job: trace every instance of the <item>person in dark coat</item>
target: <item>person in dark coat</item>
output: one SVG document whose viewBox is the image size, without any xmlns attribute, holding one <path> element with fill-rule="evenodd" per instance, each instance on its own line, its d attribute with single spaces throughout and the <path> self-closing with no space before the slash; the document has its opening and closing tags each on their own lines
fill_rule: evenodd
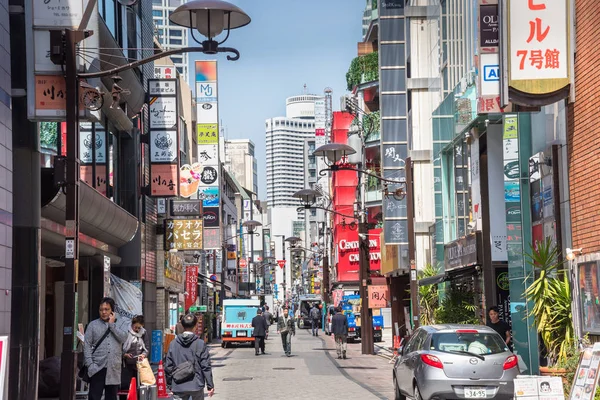
<svg viewBox="0 0 600 400">
<path fill-rule="evenodd" d="M 196 316 L 192 314 L 188 314 L 183 317 L 181 323 L 185 331 L 170 343 L 167 355 L 164 369 L 167 382 L 171 387 L 175 399 L 180 400 L 200 400 L 204 398 L 204 387 L 207 386 L 209 398 L 214 394 L 214 383 L 208 347 L 206 346 L 205 342 L 196 335 L 194 331 L 198 321 Z M 191 371 L 184 367 L 192 363 Z M 188 375 L 183 373 L 185 371 L 192 372 Z"/>
<path fill-rule="evenodd" d="M 259 354 L 259 347 L 263 355 L 265 353 L 265 336 L 268 329 L 268 326 L 266 321 L 262 314 L 262 310 L 259 308 L 257 312 L 257 315 L 253 318 L 252 323 L 253 331 L 253 335 L 255 339 L 255 355 L 258 356 Z"/>
<path fill-rule="evenodd" d="M 346 315 L 343 315 L 341 307 L 336 307 L 336 314 L 332 318 L 332 325 L 331 330 L 334 335 L 335 340 L 338 359 L 346 359 L 347 342 L 348 328 L 348 323 Z"/>
</svg>

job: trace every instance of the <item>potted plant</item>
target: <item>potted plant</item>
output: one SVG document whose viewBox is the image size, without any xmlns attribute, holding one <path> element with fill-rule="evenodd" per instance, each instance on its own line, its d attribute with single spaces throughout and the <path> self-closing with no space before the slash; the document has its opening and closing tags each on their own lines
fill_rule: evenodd
<svg viewBox="0 0 600 400">
<path fill-rule="evenodd" d="M 477 316 L 478 305 L 474 305 L 476 294 L 467 287 L 462 285 L 451 284 L 449 289 L 446 291 L 445 296 L 440 305 L 435 311 L 434 315 L 436 323 L 441 324 L 481 324 Z"/>
<path fill-rule="evenodd" d="M 532 247 L 531 253 L 525 254 L 528 263 L 534 267 L 533 281 L 525 291 L 525 298 L 533 304 L 533 308 L 529 311 L 536 324 L 539 335 L 548 352 L 549 365 L 554 368 L 540 367 L 541 374 L 564 374 L 567 370 L 555 368 L 569 358 L 569 351 L 576 344 L 571 303 L 571 289 L 567 273 L 563 268 L 563 263 L 559 260 L 557 247 L 549 237 Z"/>
</svg>

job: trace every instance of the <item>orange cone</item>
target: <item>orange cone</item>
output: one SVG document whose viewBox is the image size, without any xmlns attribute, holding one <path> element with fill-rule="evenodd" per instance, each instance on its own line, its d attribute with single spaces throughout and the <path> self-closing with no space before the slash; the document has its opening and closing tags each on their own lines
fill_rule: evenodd
<svg viewBox="0 0 600 400">
<path fill-rule="evenodd" d="M 164 369 L 162 361 L 160 361 L 159 364 L 157 375 L 157 398 L 164 399 L 168 399 L 170 398 L 167 392 L 165 375 L 164 373 Z"/>
<path fill-rule="evenodd" d="M 127 400 L 138 400 L 137 391 L 137 384 L 136 379 L 134 376 L 131 380 L 129 389 L 127 397 Z"/>
</svg>

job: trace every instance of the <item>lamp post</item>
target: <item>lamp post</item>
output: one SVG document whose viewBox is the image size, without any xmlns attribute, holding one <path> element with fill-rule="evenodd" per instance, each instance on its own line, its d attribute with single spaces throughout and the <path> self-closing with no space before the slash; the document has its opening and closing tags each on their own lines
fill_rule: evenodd
<svg viewBox="0 0 600 400">
<path fill-rule="evenodd" d="M 254 237 L 255 231 L 257 235 L 256 229 L 263 224 L 258 221 L 254 220 L 249 220 L 242 223 L 242 227 L 246 227 L 247 232 L 250 236 L 250 255 L 248 263 L 248 271 L 249 275 L 248 284 L 248 290 L 251 295 L 250 284 L 250 279 L 254 271 L 254 279 L 256 283 L 256 269 L 254 266 L 253 258 L 253 254 L 254 248 L 253 250 Z M 257 293 L 255 285 L 255 293 Z M 251 268 L 254 270 L 253 272 Z"/>
<path fill-rule="evenodd" d="M 362 175 L 370 176 L 384 182 L 402 186 L 403 182 L 385 178 L 361 168 L 366 165 L 364 147 L 364 135 L 359 132 L 361 139 L 361 159 L 357 167 L 339 163 L 346 160 L 348 156 L 354 155 L 358 152 L 348 144 L 332 143 L 321 146 L 312 153 L 316 156 L 323 157 L 328 168 L 320 171 L 319 175 L 323 175 L 330 171 L 334 172 L 343 170 L 356 171 L 359 179 L 356 208 L 355 212 L 358 216 L 359 256 L 359 291 L 361 299 L 361 354 L 374 354 L 374 348 L 371 312 L 369 308 L 368 293 L 368 285 L 370 281 L 369 256 L 369 246 L 367 225 L 366 198 L 366 179 L 362 179 Z M 315 199 L 308 193 L 304 192 L 298 196 L 305 202 L 305 206 L 312 207 L 309 203 Z M 400 196 L 404 189 L 399 188 Z"/>
<path fill-rule="evenodd" d="M 191 1 L 177 8 L 170 16 L 171 22 L 189 28 L 195 28 L 206 38 L 199 47 L 190 47 L 161 52 L 147 58 L 104 71 L 79 73 L 78 69 L 77 50 L 78 44 L 94 33 L 85 29 L 96 6 L 96 0 L 89 0 L 78 29 L 66 29 L 58 34 L 51 34 L 51 60 L 64 67 L 66 86 L 66 116 L 67 138 L 66 173 L 62 186 L 66 194 L 66 209 L 65 214 L 66 238 L 65 263 L 63 347 L 61 361 L 60 400 L 70 400 L 75 398 L 76 352 L 77 339 L 75 333 L 77 323 L 76 319 L 79 254 L 79 183 L 80 179 L 79 142 L 79 115 L 80 101 L 79 88 L 86 85 L 79 80 L 116 75 L 123 71 L 132 69 L 166 56 L 191 52 L 199 52 L 207 54 L 234 53 L 227 56 L 228 60 L 239 60 L 239 53 L 236 49 L 220 46 L 229 36 L 230 30 L 250 24 L 250 17 L 238 7 L 224 1 L 216 0 L 199 0 Z M 220 43 L 213 39 L 225 29 L 228 36 Z M 136 1 L 122 0 L 127 4 L 132 4 Z"/>
</svg>

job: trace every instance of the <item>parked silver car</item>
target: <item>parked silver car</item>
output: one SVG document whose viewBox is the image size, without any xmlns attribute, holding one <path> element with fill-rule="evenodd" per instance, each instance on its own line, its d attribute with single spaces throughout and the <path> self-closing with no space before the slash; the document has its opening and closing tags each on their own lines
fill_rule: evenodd
<svg viewBox="0 0 600 400">
<path fill-rule="evenodd" d="M 393 376 L 396 400 L 403 400 L 408 396 L 415 400 L 444 399 L 509 399 L 513 397 L 513 381 L 519 373 L 517 357 L 509 350 L 501 336 L 489 327 L 477 325 L 435 325 L 421 327 L 415 331 L 410 339 L 401 350 L 401 354 L 394 365 Z"/>
</svg>

